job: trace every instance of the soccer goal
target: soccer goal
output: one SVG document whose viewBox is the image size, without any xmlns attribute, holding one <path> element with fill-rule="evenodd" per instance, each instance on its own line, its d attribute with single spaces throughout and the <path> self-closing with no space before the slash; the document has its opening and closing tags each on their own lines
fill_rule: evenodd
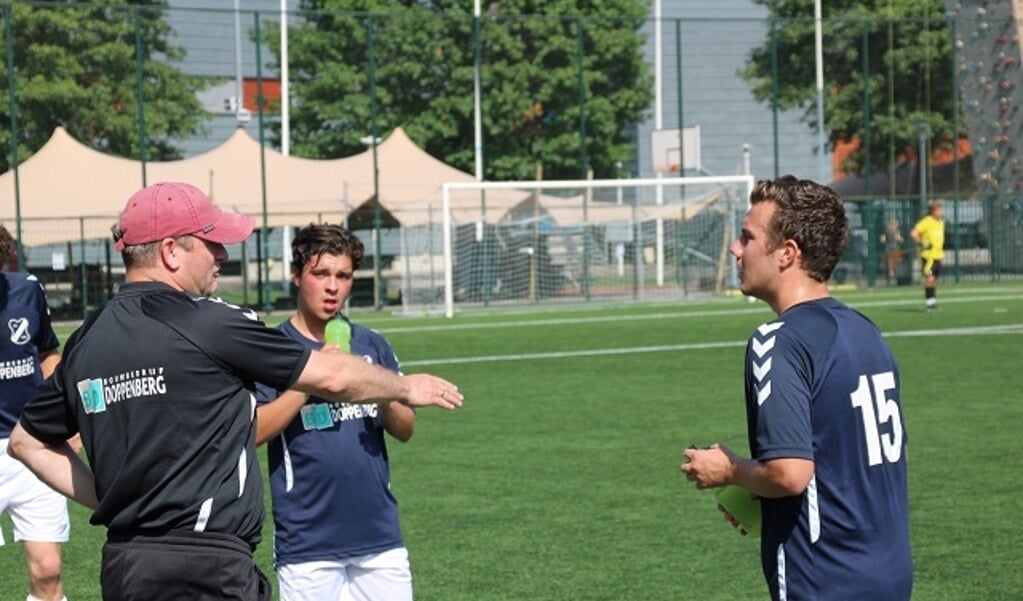
<svg viewBox="0 0 1023 601">
<path fill-rule="evenodd" d="M 443 184 L 439 214 L 402 229 L 400 257 L 392 267 L 402 275 L 402 305 L 404 314 L 441 313 L 452 318 L 457 308 L 550 304 L 565 302 L 652 300 L 678 298 L 699 294 L 719 294 L 738 285 L 735 264 L 728 256 L 728 248 L 734 238 L 754 184 L 753 175 L 631 179 L 491 182 L 460 182 Z"/>
</svg>

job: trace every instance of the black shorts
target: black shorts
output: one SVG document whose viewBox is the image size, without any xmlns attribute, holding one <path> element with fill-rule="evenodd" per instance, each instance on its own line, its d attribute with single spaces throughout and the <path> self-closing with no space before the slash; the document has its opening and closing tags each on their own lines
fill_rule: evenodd
<svg viewBox="0 0 1023 601">
<path fill-rule="evenodd" d="M 932 276 L 936 278 L 941 276 L 942 261 L 937 259 L 921 259 L 921 268 L 923 276 Z"/>
<path fill-rule="evenodd" d="M 109 536 L 103 548 L 101 581 L 103 601 L 270 601 L 272 594 L 270 582 L 254 563 L 249 545 L 240 538 L 225 534 L 184 531 L 174 531 L 154 536 Z"/>
</svg>

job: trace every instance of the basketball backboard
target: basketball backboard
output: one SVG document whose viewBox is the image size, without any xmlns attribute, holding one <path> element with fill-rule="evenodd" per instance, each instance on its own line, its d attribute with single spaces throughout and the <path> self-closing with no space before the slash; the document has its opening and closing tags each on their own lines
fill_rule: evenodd
<svg viewBox="0 0 1023 601">
<path fill-rule="evenodd" d="M 652 152 L 652 167 L 654 172 L 677 172 L 682 169 L 699 171 L 701 167 L 701 153 L 700 126 L 694 126 L 681 129 L 665 129 L 653 130 L 651 134 Z"/>
</svg>

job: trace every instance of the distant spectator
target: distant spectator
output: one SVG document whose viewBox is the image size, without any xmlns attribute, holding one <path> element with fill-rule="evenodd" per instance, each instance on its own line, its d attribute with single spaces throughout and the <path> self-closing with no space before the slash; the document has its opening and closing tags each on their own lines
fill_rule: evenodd
<svg viewBox="0 0 1023 601">
<path fill-rule="evenodd" d="M 885 231 L 881 238 L 885 246 L 885 253 L 887 268 L 887 276 L 889 280 L 893 280 L 896 276 L 897 267 L 903 256 L 902 246 L 904 239 L 900 231 L 900 223 L 898 219 L 892 218 L 887 224 Z"/>
</svg>

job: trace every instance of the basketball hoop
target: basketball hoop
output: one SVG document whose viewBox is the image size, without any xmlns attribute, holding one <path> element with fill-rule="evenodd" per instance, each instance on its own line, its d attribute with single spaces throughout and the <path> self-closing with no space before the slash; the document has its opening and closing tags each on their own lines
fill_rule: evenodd
<svg viewBox="0 0 1023 601">
<path fill-rule="evenodd" d="M 701 170 L 700 145 L 700 126 L 694 126 L 681 129 L 670 129 L 652 130 L 651 135 L 651 150 L 653 171 L 659 173 L 677 173 L 686 169 Z"/>
</svg>

